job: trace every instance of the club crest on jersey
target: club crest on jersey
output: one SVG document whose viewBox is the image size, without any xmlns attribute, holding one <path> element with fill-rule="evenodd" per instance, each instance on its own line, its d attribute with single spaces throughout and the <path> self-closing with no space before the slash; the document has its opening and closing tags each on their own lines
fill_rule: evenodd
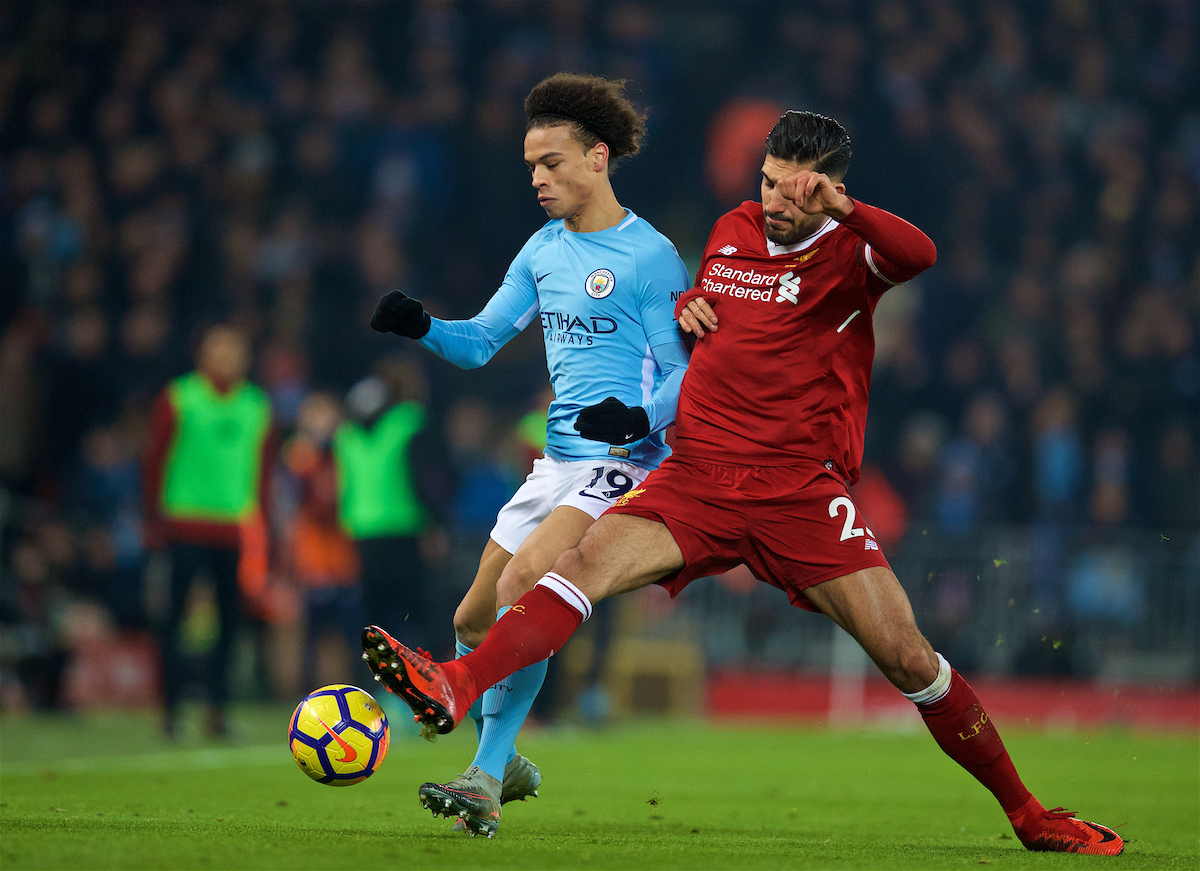
<svg viewBox="0 0 1200 871">
<path fill-rule="evenodd" d="M 585 289 L 589 296 L 596 299 L 602 299 L 611 294 L 615 288 L 615 278 L 612 272 L 606 269 L 598 269 L 591 273 L 585 281 Z"/>
</svg>

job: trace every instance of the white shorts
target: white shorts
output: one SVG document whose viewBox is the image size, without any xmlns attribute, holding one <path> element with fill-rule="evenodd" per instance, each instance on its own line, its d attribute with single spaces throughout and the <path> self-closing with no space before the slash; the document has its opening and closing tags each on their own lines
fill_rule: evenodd
<svg viewBox="0 0 1200 871">
<path fill-rule="evenodd" d="M 617 499 L 640 484 L 649 473 L 647 469 L 628 463 L 603 459 L 565 462 L 543 456 L 535 461 L 532 470 L 520 488 L 500 511 L 490 537 L 511 555 L 538 525 L 556 508 L 564 505 L 574 507 L 597 519 Z"/>
</svg>

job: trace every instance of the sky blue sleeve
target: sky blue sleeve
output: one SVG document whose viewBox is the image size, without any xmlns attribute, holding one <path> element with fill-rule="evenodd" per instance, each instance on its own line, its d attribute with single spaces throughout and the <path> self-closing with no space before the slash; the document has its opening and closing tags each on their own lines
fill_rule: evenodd
<svg viewBox="0 0 1200 871">
<path fill-rule="evenodd" d="M 650 401 L 644 405 L 649 421 L 651 434 L 665 429 L 674 423 L 679 396 L 688 361 L 687 354 L 682 342 L 677 337 L 652 346 L 651 350 L 658 365 L 665 375 L 663 382 L 652 392 Z"/>
<path fill-rule="evenodd" d="M 537 314 L 539 309 L 536 286 L 527 266 L 527 253 L 524 247 L 513 262 L 500 287 L 481 312 L 469 320 L 448 321 L 432 317 L 430 331 L 419 340 L 420 344 L 448 362 L 465 369 L 478 368 L 490 360 L 501 347 L 521 332 Z"/>
<path fill-rule="evenodd" d="M 661 253 L 639 264 L 641 284 L 641 313 L 644 329 L 653 354 L 664 379 L 651 394 L 651 399 L 644 406 L 648 416 L 652 433 L 665 429 L 674 422 L 682 382 L 686 369 L 688 357 L 674 314 L 673 296 L 677 296 L 688 289 L 690 282 L 686 268 L 673 247 L 668 244 Z"/>
</svg>

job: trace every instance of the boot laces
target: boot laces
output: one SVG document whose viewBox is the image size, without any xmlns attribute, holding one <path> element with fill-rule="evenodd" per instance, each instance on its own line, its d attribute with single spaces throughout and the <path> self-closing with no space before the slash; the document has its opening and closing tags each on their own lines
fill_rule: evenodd
<svg viewBox="0 0 1200 871">
<path fill-rule="evenodd" d="M 416 648 L 414 657 L 410 662 L 413 668 L 426 680 L 432 680 L 434 673 L 436 664 L 431 654 L 421 648 Z"/>
<path fill-rule="evenodd" d="M 1076 812 L 1068 811 L 1062 807 L 1057 807 L 1046 811 L 1046 818 L 1055 820 L 1060 819 L 1072 819 L 1076 817 Z"/>
</svg>

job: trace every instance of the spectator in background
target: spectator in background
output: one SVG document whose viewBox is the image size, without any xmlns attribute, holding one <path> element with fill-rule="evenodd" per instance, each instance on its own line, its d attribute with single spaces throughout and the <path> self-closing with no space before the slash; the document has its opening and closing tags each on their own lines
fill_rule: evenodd
<svg viewBox="0 0 1200 871">
<path fill-rule="evenodd" d="M 1034 521 L 1029 534 L 1029 586 L 1035 608 L 1031 623 L 1045 630 L 1053 629 L 1060 638 L 1064 631 L 1054 622 L 1060 617 L 1065 600 L 1063 570 L 1064 551 L 1069 532 L 1081 526 L 1086 518 L 1083 508 L 1083 491 L 1086 460 L 1077 422 L 1077 403 L 1072 391 L 1063 385 L 1048 391 L 1034 410 L 1032 425 L 1032 451 L 1033 485 L 1035 493 Z M 1025 652 L 1026 658 L 1046 656 L 1031 645 Z"/>
<path fill-rule="evenodd" d="M 900 442 L 898 462 L 889 476 L 905 504 L 910 515 L 916 523 L 926 523 L 934 518 L 934 503 L 937 491 L 937 478 L 939 470 L 939 460 L 944 446 L 946 425 L 942 418 L 934 413 L 922 412 L 913 415 L 905 421 Z"/>
<path fill-rule="evenodd" d="M 169 383 L 156 400 L 152 412 L 144 468 L 143 505 L 147 548 L 167 548 L 172 561 L 168 616 L 160 634 L 164 688 L 164 731 L 173 738 L 177 733 L 184 672 L 178 636 L 190 590 L 198 572 L 206 572 L 213 585 L 220 626 L 207 675 L 209 711 L 208 730 L 214 737 L 226 734 L 225 710 L 229 699 L 229 661 L 240 617 L 238 571 L 243 526 L 269 514 L 271 465 L 276 449 L 269 399 L 263 390 L 245 380 L 250 364 L 250 345 L 243 332 L 226 324 L 206 329 L 199 346 L 196 370 Z"/>
<path fill-rule="evenodd" d="M 314 392 L 304 399 L 298 410 L 296 435 L 284 446 L 283 457 L 287 470 L 300 482 L 300 503 L 290 529 L 291 574 L 303 592 L 305 630 L 302 675 L 303 687 L 317 686 L 317 657 L 321 636 L 333 629 L 344 640 L 346 656 L 358 660 L 358 636 L 363 624 L 358 552 L 353 541 L 339 525 L 339 480 L 331 443 L 342 417 L 340 402 L 332 393 Z M 345 668 L 343 681 L 349 681 L 355 669 Z"/>
<path fill-rule="evenodd" d="M 1132 508 L 1130 488 L 1132 469 L 1131 445 L 1128 434 L 1121 427 L 1111 426 L 1102 431 L 1095 442 L 1093 450 L 1093 479 L 1090 497 L 1090 512 L 1092 521 L 1101 526 L 1121 526 L 1129 519 Z"/>
<path fill-rule="evenodd" d="M 63 325 L 51 354 L 49 391 L 56 399 L 46 407 L 45 429 L 40 447 L 42 462 L 50 469 L 70 467 L 84 435 L 93 427 L 112 417 L 120 402 L 120 386 L 109 357 L 110 329 L 108 318 L 97 305 L 89 305 L 73 312 Z"/>
<path fill-rule="evenodd" d="M 1069 390 L 1059 387 L 1051 390 L 1043 398 L 1034 412 L 1033 431 L 1033 474 L 1037 501 L 1036 516 L 1043 523 L 1059 525 L 1079 522 L 1080 498 L 1084 472 L 1084 451 L 1076 420 L 1077 412 L 1074 398 Z"/>
<path fill-rule="evenodd" d="M 945 447 L 942 459 L 943 472 L 937 503 L 938 516 L 944 529 L 954 535 L 969 535 L 983 522 L 1009 519 L 1012 510 L 1015 464 L 1007 441 L 1005 408 L 1000 398 L 991 392 L 981 392 L 972 399 L 964 417 L 962 435 Z"/>
<path fill-rule="evenodd" d="M 448 458 L 457 483 L 450 509 L 452 519 L 462 531 L 485 536 L 494 524 L 496 514 L 513 495 L 521 481 L 519 463 L 523 464 L 525 451 L 522 445 L 514 452 L 522 455 L 519 461 L 513 461 L 512 440 L 504 437 L 503 428 L 494 410 L 478 397 L 463 397 L 455 402 L 447 412 L 447 438 Z"/>
<path fill-rule="evenodd" d="M 704 171 L 705 181 L 723 206 L 732 207 L 744 200 L 753 198 L 756 194 L 752 183 L 761 160 L 762 143 L 785 108 L 772 101 L 749 98 L 734 99 L 718 108 L 709 124 L 705 143 L 706 157 Z"/>
<path fill-rule="evenodd" d="M 390 619 L 394 625 L 405 625 L 426 648 L 430 639 L 427 572 L 419 541 L 429 520 L 429 512 L 419 490 L 420 470 L 413 457 L 414 444 L 427 423 L 423 381 L 414 367 L 410 378 L 400 391 L 394 389 L 380 376 L 371 376 L 356 383 L 345 399 L 347 418 L 337 429 L 332 442 L 338 481 L 341 526 L 357 543 L 360 561 L 364 621 L 372 623 Z"/>
<path fill-rule="evenodd" d="M 88 551 L 96 557 L 91 561 L 106 569 L 96 581 L 94 593 L 104 601 L 121 627 L 132 627 L 144 624 L 142 587 L 143 545 L 139 533 L 141 525 L 141 474 L 133 444 L 127 433 L 128 426 L 117 425 L 93 429 L 85 436 L 80 467 L 73 480 L 69 498 L 76 515 L 87 527 Z"/>
<path fill-rule="evenodd" d="M 47 551 L 33 536 L 28 536 L 13 548 L 9 581 L 6 587 L 0 619 L 3 623 L 6 642 L 0 662 L 0 680 L 11 669 L 23 689 L 22 698 L 36 708 L 48 710 L 60 706 L 65 675 L 70 659 L 70 651 L 61 630 L 68 595 Z"/>
<path fill-rule="evenodd" d="M 1153 477 L 1156 482 L 1153 517 L 1161 530 L 1195 530 L 1200 528 L 1200 465 L 1192 432 L 1183 420 L 1171 420 L 1164 429 L 1159 442 L 1156 468 Z"/>
<path fill-rule="evenodd" d="M 534 462 L 543 455 L 546 445 L 546 429 L 548 422 L 548 412 L 554 397 L 553 387 L 546 385 L 537 395 L 530 409 L 518 420 L 514 430 L 514 435 L 523 459 L 522 473 L 527 475 L 532 469 Z"/>
</svg>

